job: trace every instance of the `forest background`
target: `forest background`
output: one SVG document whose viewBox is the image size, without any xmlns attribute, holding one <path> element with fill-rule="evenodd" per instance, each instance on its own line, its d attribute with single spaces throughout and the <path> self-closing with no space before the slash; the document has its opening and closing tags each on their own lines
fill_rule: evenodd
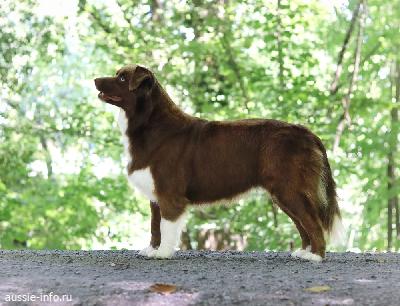
<svg viewBox="0 0 400 306">
<path fill-rule="evenodd" d="M 0 249 L 141 249 L 149 242 L 149 209 L 147 200 L 129 188 L 125 177 L 120 136 L 116 121 L 117 109 L 99 102 L 93 81 L 95 77 L 114 74 L 124 64 L 139 63 L 151 68 L 177 104 L 188 113 L 211 120 L 263 117 L 303 124 L 320 136 L 326 146 L 336 182 L 346 231 L 346 241 L 341 250 L 364 251 L 398 251 L 400 247 L 399 175 L 400 35 L 400 2 L 391 0 L 290 0 L 265 1 L 251 0 L 186 1 L 172 0 L 129 1 L 125 0 L 20 1 L 2 0 L 0 9 Z M 255 191 L 247 197 L 227 206 L 214 206 L 192 211 L 183 238 L 182 248 L 187 249 L 287 250 L 300 245 L 298 235 L 288 217 L 276 208 L 265 194 Z"/>
</svg>

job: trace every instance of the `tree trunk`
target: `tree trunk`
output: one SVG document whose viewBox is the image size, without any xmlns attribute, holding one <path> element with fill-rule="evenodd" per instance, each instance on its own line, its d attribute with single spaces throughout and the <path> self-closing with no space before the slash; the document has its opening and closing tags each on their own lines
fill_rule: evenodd
<svg viewBox="0 0 400 306">
<path fill-rule="evenodd" d="M 394 198 L 390 197 L 388 198 L 387 207 L 388 211 L 387 216 L 387 249 L 389 252 L 392 248 L 392 240 L 393 236 L 392 232 L 393 226 L 393 199 Z M 393 152 L 389 151 L 388 156 L 388 165 L 387 169 L 388 181 L 388 192 L 392 191 L 393 185 L 394 169 Z"/>
<path fill-rule="evenodd" d="M 47 142 L 46 138 L 42 135 L 40 135 L 40 142 L 44 151 L 45 155 L 45 159 L 47 171 L 47 178 L 50 179 L 51 179 L 53 174 L 52 159 L 51 155 L 49 151 Z"/>
<path fill-rule="evenodd" d="M 393 223 L 396 225 L 396 238 L 399 239 L 399 233 L 400 229 L 399 222 L 399 198 L 395 191 L 397 188 L 398 183 L 396 180 L 396 172 L 395 174 L 396 164 L 395 157 L 398 149 L 399 119 L 398 109 L 400 101 L 400 61 L 397 61 L 393 66 L 392 89 L 392 94 L 394 86 L 394 104 L 391 110 L 390 116 L 391 122 L 391 128 L 389 136 L 389 141 L 388 164 L 387 168 L 388 182 L 388 198 L 387 207 L 388 211 L 387 220 L 387 248 L 389 252 L 393 245 Z M 396 214 L 393 216 L 393 211 Z M 392 220 L 394 216 L 395 220 Z"/>
<path fill-rule="evenodd" d="M 284 63 L 283 56 L 282 43 L 281 38 L 282 40 L 282 30 L 281 9 L 281 0 L 277 0 L 277 27 L 276 36 L 278 53 L 279 73 L 279 79 L 280 91 L 283 92 L 284 88 L 284 77 L 283 73 L 284 69 Z"/>
<path fill-rule="evenodd" d="M 162 9 L 162 5 L 160 1 L 158 0 L 152 0 L 151 3 L 150 8 L 151 6 L 151 13 L 152 21 L 154 22 L 158 22 L 162 21 L 162 15 L 161 17 L 160 12 Z"/>
<path fill-rule="evenodd" d="M 395 107 L 393 108 L 391 113 L 392 125 L 394 128 L 394 133 L 393 131 L 394 136 L 393 138 L 395 142 L 394 146 L 397 154 L 398 149 L 398 145 L 399 127 L 399 116 L 400 94 L 400 59 L 397 59 L 396 64 L 396 77 L 395 100 Z M 397 245 L 400 241 L 400 221 L 399 200 L 399 196 L 396 192 L 394 204 L 395 210 L 396 235 L 396 239 Z M 399 182 L 396 179 L 395 187 L 398 187 Z M 398 249 L 398 244 L 397 247 Z"/>
</svg>

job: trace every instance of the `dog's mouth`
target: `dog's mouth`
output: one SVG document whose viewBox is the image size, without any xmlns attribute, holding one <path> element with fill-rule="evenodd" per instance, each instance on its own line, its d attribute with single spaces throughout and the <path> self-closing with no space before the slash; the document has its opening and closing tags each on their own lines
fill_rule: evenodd
<svg viewBox="0 0 400 306">
<path fill-rule="evenodd" d="M 114 102 L 118 102 L 122 100 L 122 98 L 118 96 L 115 96 L 107 95 L 103 92 L 100 92 L 98 95 L 98 97 L 102 100 L 106 102 L 110 101 Z"/>
</svg>

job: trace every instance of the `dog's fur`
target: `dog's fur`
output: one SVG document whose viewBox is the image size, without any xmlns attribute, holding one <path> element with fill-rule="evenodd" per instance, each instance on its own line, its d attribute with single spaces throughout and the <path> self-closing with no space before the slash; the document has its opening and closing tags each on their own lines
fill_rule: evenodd
<svg viewBox="0 0 400 306">
<path fill-rule="evenodd" d="M 115 77 L 108 77 L 95 79 L 96 88 L 100 91 L 99 98 L 120 108 L 120 127 L 123 133 L 126 150 L 130 159 L 127 169 L 129 180 L 152 201 L 152 243 L 141 254 L 154 257 L 171 257 L 178 241 L 184 221 L 184 214 L 187 205 L 209 203 L 232 198 L 254 187 L 262 187 L 269 192 L 273 200 L 294 222 L 302 238 L 302 249 L 292 255 L 318 261 L 324 259 L 326 244 L 324 234 L 332 234 L 340 221 L 340 213 L 336 198 L 335 183 L 332 176 L 325 149 L 320 139 L 305 127 L 274 120 L 253 119 L 233 121 L 209 121 L 190 116 L 179 109 L 160 85 L 152 72 L 142 66 L 132 65 L 120 69 Z"/>
</svg>

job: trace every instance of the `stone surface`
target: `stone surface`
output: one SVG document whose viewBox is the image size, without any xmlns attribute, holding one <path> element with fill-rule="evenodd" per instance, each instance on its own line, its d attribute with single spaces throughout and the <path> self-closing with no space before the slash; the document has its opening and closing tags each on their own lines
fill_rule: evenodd
<svg viewBox="0 0 400 306">
<path fill-rule="evenodd" d="M 328 253 L 326 261 L 315 263 L 293 258 L 287 252 L 226 252 L 192 251 L 178 252 L 171 260 L 160 260 L 141 257 L 136 251 L 0 251 L 0 305 L 8 305 L 7 299 L 19 299 L 23 300 L 9 305 L 44 305 L 44 300 L 51 293 L 60 297 L 64 294 L 72 297 L 72 301 L 57 302 L 57 305 L 275 305 L 400 305 L 400 254 L 380 254 Z M 156 283 L 164 283 L 177 286 L 177 292 L 165 295 L 150 291 L 149 287 Z M 329 286 L 329 290 L 314 292 L 305 289 L 319 286 Z M 24 302 L 23 295 L 35 295 L 38 299 L 34 302 Z"/>
</svg>

